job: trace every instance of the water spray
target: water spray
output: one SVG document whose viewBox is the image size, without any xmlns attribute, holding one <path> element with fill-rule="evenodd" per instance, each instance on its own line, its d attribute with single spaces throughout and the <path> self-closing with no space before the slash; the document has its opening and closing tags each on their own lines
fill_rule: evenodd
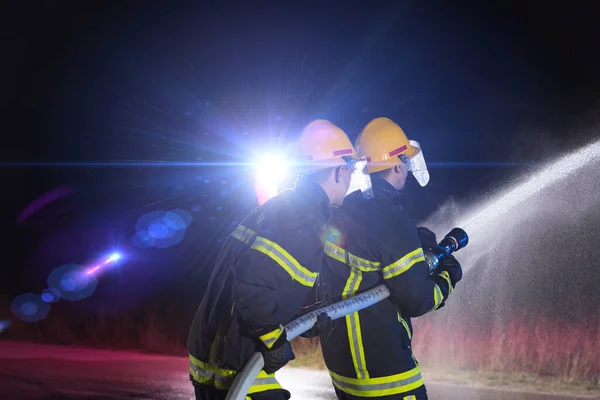
<svg viewBox="0 0 600 400">
<path fill-rule="evenodd" d="M 462 229 L 457 227 L 453 229 L 445 236 L 443 240 L 439 242 L 438 246 L 432 249 L 425 250 L 424 253 L 425 259 L 429 267 L 430 271 L 434 271 L 438 266 L 441 260 L 456 251 L 465 247 L 468 243 L 469 239 L 467 233 Z"/>
</svg>

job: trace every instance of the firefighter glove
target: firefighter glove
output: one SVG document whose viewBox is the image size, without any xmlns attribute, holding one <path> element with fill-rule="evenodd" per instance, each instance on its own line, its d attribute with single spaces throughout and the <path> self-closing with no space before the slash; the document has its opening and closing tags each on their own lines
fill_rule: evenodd
<svg viewBox="0 0 600 400">
<path fill-rule="evenodd" d="M 424 227 L 417 227 L 417 233 L 423 249 L 430 249 L 437 248 L 438 244 L 435 233 L 428 229 Z"/>
<path fill-rule="evenodd" d="M 441 260 L 441 264 L 439 267 L 440 270 L 448 272 L 453 287 L 455 287 L 458 282 L 462 279 L 462 268 L 460 264 L 453 255 L 449 255 Z"/>
<path fill-rule="evenodd" d="M 265 348 L 262 352 L 264 363 L 263 370 L 268 374 L 274 373 L 286 365 L 290 361 L 295 359 L 295 355 L 291 346 L 284 332 L 273 345 L 269 350 Z"/>
<path fill-rule="evenodd" d="M 313 338 L 325 333 L 329 333 L 333 330 L 334 324 L 333 320 L 326 313 L 322 313 L 317 316 L 317 319 L 313 327 L 304 333 L 299 336 L 306 338 Z"/>
</svg>

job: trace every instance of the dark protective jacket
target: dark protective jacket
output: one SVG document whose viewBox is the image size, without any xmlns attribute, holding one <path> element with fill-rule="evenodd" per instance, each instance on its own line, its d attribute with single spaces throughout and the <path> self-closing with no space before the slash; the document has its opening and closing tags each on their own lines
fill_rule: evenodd
<svg viewBox="0 0 600 400">
<path fill-rule="evenodd" d="M 331 223 L 335 227 L 328 233 L 325 251 L 328 256 L 328 265 L 321 273 L 320 278 L 326 286 L 332 301 L 337 301 L 359 294 L 383 283 L 389 288 L 391 295 L 386 299 L 370 307 L 335 321 L 335 328 L 329 333 L 322 333 L 320 337 L 324 358 L 335 386 L 348 394 L 361 397 L 399 396 L 423 385 L 419 367 L 411 349 L 412 327 L 410 317 L 417 317 L 439 308 L 453 289 L 447 271 L 431 277 L 423 255 L 415 224 L 407 217 L 400 204 L 400 195 L 391 185 L 381 178 L 373 177 L 374 197 L 366 202 L 359 191 L 348 195 L 339 209 L 335 210 Z"/>
<path fill-rule="evenodd" d="M 227 238 L 218 255 L 209 283 L 207 291 L 197 311 L 189 333 L 188 344 L 190 363 L 190 378 L 197 383 L 213 386 L 228 391 L 237 373 L 253 353 L 272 346 L 283 332 L 283 326 L 297 315 L 316 282 L 319 271 L 326 262 L 322 237 L 332 213 L 332 208 L 327 195 L 319 185 L 309 180 L 301 179 L 293 189 L 286 190 L 252 211 Z M 263 370 L 249 393 L 281 388 L 272 374 L 268 376 Z"/>
</svg>

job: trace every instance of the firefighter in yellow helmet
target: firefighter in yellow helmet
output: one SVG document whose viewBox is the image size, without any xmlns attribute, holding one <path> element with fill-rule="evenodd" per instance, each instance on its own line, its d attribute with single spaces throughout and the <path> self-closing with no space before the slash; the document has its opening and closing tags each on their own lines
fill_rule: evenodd
<svg viewBox="0 0 600 400">
<path fill-rule="evenodd" d="M 225 399 L 236 376 L 253 353 L 262 352 L 266 364 L 248 393 L 249 399 L 287 399 L 291 396 L 275 379 L 274 373 L 295 357 L 283 327 L 297 314 L 315 283 L 326 258 L 321 237 L 332 214 L 332 206 L 337 207 L 342 204 L 350 184 L 354 170 L 362 164 L 357 162 L 355 149 L 343 130 L 326 120 L 318 120 L 309 124 L 303 131 L 296 148 L 296 156 L 302 172 L 293 189 L 285 190 L 252 211 L 230 234 L 219 253 L 205 294 L 191 326 L 188 341 L 190 378 L 195 389 L 196 399 Z M 321 327 L 332 323 L 329 318 L 321 318 L 309 335 L 317 335 Z M 366 196 L 370 196 L 367 173 L 362 180 Z"/>
<path fill-rule="evenodd" d="M 390 297 L 375 305 L 335 321 L 335 330 L 320 335 L 324 358 L 339 400 L 357 399 L 416 400 L 426 399 L 427 395 L 418 364 L 412 352 L 411 341 L 413 332 L 410 318 L 417 317 L 442 307 L 462 275 L 460 264 L 451 256 L 430 274 L 422 249 L 437 246 L 435 235 L 427 229 L 417 228 L 400 204 L 400 192 L 410 171 L 422 187 L 428 183 L 429 178 L 424 157 L 418 143 L 410 140 L 396 123 L 386 118 L 376 118 L 365 127 L 356 142 L 358 154 L 367 158 L 374 192 L 374 198 L 367 202 L 355 193 L 349 194 L 341 207 L 334 212 L 332 223 L 335 227 L 335 234 L 328 235 L 325 251 L 328 256 L 328 267 L 321 272 L 321 279 L 328 288 L 332 301 L 338 301 L 370 289 L 382 283 L 387 285 L 391 293 Z"/>
</svg>

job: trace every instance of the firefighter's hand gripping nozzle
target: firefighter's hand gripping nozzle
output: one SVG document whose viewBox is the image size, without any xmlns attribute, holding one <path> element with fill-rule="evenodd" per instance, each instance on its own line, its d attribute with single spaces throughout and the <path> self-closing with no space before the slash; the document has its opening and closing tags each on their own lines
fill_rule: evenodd
<svg viewBox="0 0 600 400">
<path fill-rule="evenodd" d="M 437 267 L 443 258 L 460 249 L 465 247 L 468 243 L 468 235 L 462 228 L 455 228 L 450 231 L 438 245 L 437 247 L 425 250 L 424 255 L 430 271 L 434 271 Z"/>
</svg>

